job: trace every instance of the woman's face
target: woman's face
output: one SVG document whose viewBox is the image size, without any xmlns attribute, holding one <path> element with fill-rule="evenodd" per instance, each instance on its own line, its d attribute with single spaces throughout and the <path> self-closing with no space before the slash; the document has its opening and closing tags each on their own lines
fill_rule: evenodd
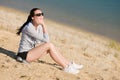
<svg viewBox="0 0 120 80">
<path fill-rule="evenodd" d="M 43 22 L 43 18 L 44 18 L 43 14 L 41 10 L 38 10 L 34 11 L 34 16 L 32 18 L 33 22 L 38 25 L 42 24 Z"/>
</svg>

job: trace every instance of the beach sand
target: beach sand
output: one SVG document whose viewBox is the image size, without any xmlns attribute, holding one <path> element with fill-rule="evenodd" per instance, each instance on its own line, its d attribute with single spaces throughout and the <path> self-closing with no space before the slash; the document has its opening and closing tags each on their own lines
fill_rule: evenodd
<svg viewBox="0 0 120 80">
<path fill-rule="evenodd" d="M 61 70 L 61 67 L 52 60 L 49 56 L 49 54 L 40 58 L 40 59 L 30 63 L 31 64 L 26 64 L 18 62 L 14 59 L 14 56 L 17 52 L 20 39 L 21 38 L 14 33 L 16 33 L 16 29 L 22 25 L 26 20 L 28 14 L 13 9 L 2 7 L 0 7 L 0 80 L 120 80 L 120 52 L 119 48 L 116 48 L 116 45 L 112 44 L 115 42 L 104 37 L 81 30 L 75 29 L 62 24 L 45 19 L 51 42 L 56 46 L 63 56 L 67 58 L 68 60 L 72 60 L 77 63 L 79 64 L 83 64 L 84 65 L 83 69 L 80 70 L 80 73 L 75 75 L 67 73 Z M 117 46 L 120 46 L 118 43 Z"/>
</svg>

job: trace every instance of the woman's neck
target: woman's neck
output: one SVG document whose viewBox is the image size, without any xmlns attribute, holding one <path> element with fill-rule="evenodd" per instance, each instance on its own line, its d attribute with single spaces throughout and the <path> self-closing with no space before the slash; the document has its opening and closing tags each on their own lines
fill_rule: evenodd
<svg viewBox="0 0 120 80">
<path fill-rule="evenodd" d="M 40 26 L 32 21 L 32 23 L 36 30 L 37 30 L 37 27 Z"/>
</svg>

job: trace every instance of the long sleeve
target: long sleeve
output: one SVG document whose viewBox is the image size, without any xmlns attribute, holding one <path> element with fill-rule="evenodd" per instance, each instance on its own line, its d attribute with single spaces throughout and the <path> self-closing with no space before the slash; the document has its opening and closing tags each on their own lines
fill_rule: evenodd
<svg viewBox="0 0 120 80">
<path fill-rule="evenodd" d="M 29 23 L 27 27 L 25 27 L 24 31 L 23 29 L 24 33 L 25 33 L 30 36 L 36 40 L 38 40 L 42 42 L 48 42 L 49 41 L 49 37 L 48 34 L 44 33 L 46 34 L 43 33 L 41 25 L 39 28 L 38 26 L 38 31 L 36 31 L 33 25 L 31 24 L 33 23 Z"/>
<path fill-rule="evenodd" d="M 35 29 L 31 22 L 29 23 L 24 27 L 22 31 L 22 35 L 19 48 L 18 52 L 21 52 L 28 51 L 33 48 L 35 47 L 35 45 L 42 43 L 49 42 L 49 37 L 47 33 L 43 33 L 43 31 L 42 26 L 38 26 L 37 30 L 35 30 Z"/>
<path fill-rule="evenodd" d="M 45 33 L 42 35 L 44 36 L 44 40 L 45 42 L 49 42 L 50 40 L 49 39 L 49 35 Z"/>
</svg>

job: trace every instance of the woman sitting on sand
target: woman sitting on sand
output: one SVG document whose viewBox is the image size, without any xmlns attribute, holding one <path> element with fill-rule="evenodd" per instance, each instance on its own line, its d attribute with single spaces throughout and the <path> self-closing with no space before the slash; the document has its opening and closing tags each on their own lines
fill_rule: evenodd
<svg viewBox="0 0 120 80">
<path fill-rule="evenodd" d="M 19 36 L 21 32 L 22 34 L 21 39 L 18 52 L 16 60 L 17 59 L 18 61 L 25 62 L 31 62 L 35 60 L 40 58 L 41 57 L 46 54 L 49 54 L 53 60 L 59 64 L 60 65 L 61 65 L 64 71 L 70 73 L 75 74 L 79 73 L 79 69 L 80 69 L 84 66 L 76 64 L 73 62 L 71 62 L 64 58 L 56 48 L 49 40 L 49 37 L 45 26 L 44 19 L 44 15 L 42 11 L 38 8 L 33 8 L 30 12 L 30 13 L 27 20 L 20 28 L 17 33 Z M 37 46 L 35 46 L 39 43 L 41 45 Z"/>
</svg>

